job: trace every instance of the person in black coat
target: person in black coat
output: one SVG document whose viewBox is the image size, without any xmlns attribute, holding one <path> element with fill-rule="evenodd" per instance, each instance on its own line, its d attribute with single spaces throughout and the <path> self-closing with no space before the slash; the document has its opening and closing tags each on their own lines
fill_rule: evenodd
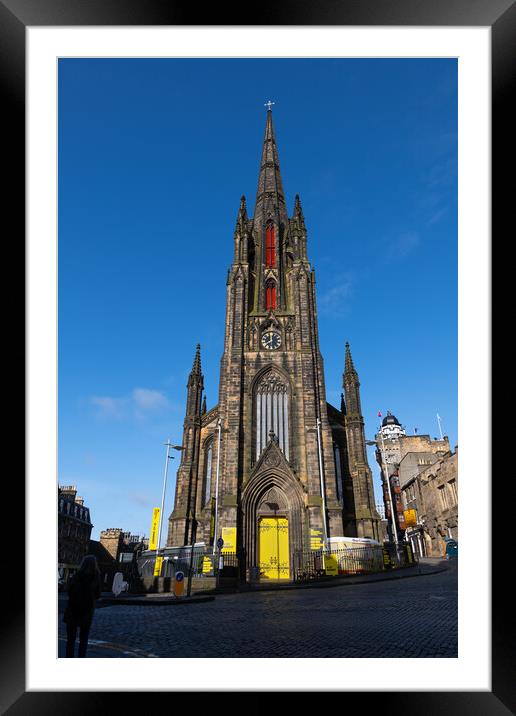
<svg viewBox="0 0 516 716">
<path fill-rule="evenodd" d="M 78 571 L 70 580 L 68 586 L 68 603 L 64 613 L 64 621 L 67 626 L 67 636 L 66 657 L 74 657 L 77 630 L 80 629 L 78 657 L 85 657 L 88 643 L 88 637 L 94 612 L 96 601 L 100 596 L 101 589 L 100 584 L 100 575 L 95 555 L 85 555 Z"/>
</svg>

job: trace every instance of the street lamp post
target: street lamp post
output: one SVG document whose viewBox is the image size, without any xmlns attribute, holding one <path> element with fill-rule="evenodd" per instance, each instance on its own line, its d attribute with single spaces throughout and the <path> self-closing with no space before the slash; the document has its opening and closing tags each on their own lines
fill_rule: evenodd
<svg viewBox="0 0 516 716">
<path fill-rule="evenodd" d="M 328 534 L 327 530 L 326 507 L 325 492 L 324 477 L 321 444 L 321 438 L 320 429 L 321 423 L 320 418 L 317 418 L 316 430 L 317 434 L 318 454 L 319 464 L 320 484 L 322 503 L 322 511 L 324 535 L 324 546 L 325 550 L 328 550 Z"/>
<path fill-rule="evenodd" d="M 213 555 L 215 555 L 217 543 L 218 517 L 219 482 L 220 466 L 221 435 L 222 429 L 222 422 L 220 416 L 217 422 L 218 433 L 216 474 L 215 497 L 215 510 L 214 523 L 213 546 Z"/>
<path fill-rule="evenodd" d="M 155 563 L 157 562 L 161 545 L 161 534 L 163 519 L 164 504 L 168 471 L 169 460 L 175 458 L 169 454 L 171 448 L 179 451 L 183 450 L 183 447 L 178 445 L 172 445 L 168 438 L 167 441 L 164 445 L 166 446 L 166 453 L 163 486 L 159 521 L 158 534 Z M 161 573 L 161 566 L 160 568 L 160 575 Z"/>
<path fill-rule="evenodd" d="M 382 446 L 381 451 L 383 469 L 388 490 L 389 499 L 391 510 L 391 518 L 393 534 L 393 538 L 396 545 L 396 552 L 398 557 L 398 540 L 396 524 L 394 513 L 394 506 L 391 489 L 390 480 L 388 473 L 386 460 L 385 455 L 385 447 L 383 435 L 380 427 L 380 431 Z M 365 441 L 369 445 L 377 445 L 376 441 Z"/>
</svg>

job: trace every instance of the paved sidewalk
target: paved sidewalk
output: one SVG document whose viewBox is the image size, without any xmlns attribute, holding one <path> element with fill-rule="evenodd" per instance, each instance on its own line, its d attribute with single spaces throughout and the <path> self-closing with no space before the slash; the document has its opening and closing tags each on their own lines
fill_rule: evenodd
<svg viewBox="0 0 516 716">
<path fill-rule="evenodd" d="M 162 606 L 133 604 L 98 608 L 94 615 L 87 658 L 229 658 L 242 657 L 309 658 L 313 657 L 334 658 L 456 658 L 458 650 L 457 593 L 457 565 L 437 561 L 421 565 L 421 573 L 409 578 L 399 574 L 390 579 L 365 582 L 337 580 L 330 589 L 315 588 L 260 590 L 218 595 L 213 601 L 167 609 Z M 65 637 L 65 626 L 60 619 L 60 636 Z M 58 655 L 64 656 L 64 639 Z"/>
<path fill-rule="evenodd" d="M 86 654 L 86 658 L 159 658 L 155 655 L 144 651 L 144 650 L 113 643 L 96 640 L 89 640 Z M 58 639 L 58 658 L 66 658 L 66 636 L 60 635 Z M 77 658 L 78 640 L 76 641 L 75 655 Z"/>
<path fill-rule="evenodd" d="M 295 583 L 282 581 L 258 583 L 242 583 L 235 589 L 221 589 L 207 590 L 202 594 L 223 594 L 247 592 L 290 590 L 317 588 L 325 588 L 374 582 L 396 580 L 440 573 L 447 570 L 456 568 L 456 564 L 437 558 L 425 558 L 420 561 L 418 565 L 404 568 L 388 570 L 378 573 L 350 576 L 328 577 L 312 581 Z"/>
</svg>

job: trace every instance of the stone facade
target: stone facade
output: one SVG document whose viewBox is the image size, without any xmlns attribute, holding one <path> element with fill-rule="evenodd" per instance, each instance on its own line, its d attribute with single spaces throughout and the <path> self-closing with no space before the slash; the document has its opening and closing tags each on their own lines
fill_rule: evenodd
<svg viewBox="0 0 516 716">
<path fill-rule="evenodd" d="M 391 514 L 391 498 L 394 505 L 394 519 L 398 541 L 405 539 L 407 527 L 404 515 L 406 507 L 403 491 L 408 481 L 417 474 L 425 467 L 436 462 L 450 451 L 449 441 L 446 436 L 439 440 L 431 439 L 429 435 L 407 435 L 404 429 L 396 417 L 388 411 L 376 436 L 376 458 L 380 467 L 388 535 L 390 540 L 394 540 L 394 529 Z"/>
<path fill-rule="evenodd" d="M 420 498 L 419 511 L 419 520 L 423 527 L 424 532 L 426 555 L 431 556 L 443 556 L 445 549 L 445 538 L 452 538 L 458 542 L 458 450 L 456 446 L 454 453 L 448 453 L 440 458 L 434 463 L 426 467 L 420 472 L 415 481 Z M 410 484 L 405 491 L 405 497 L 409 497 Z"/>
<path fill-rule="evenodd" d="M 348 535 L 378 539 L 380 518 L 376 510 L 371 471 L 367 461 L 358 376 L 347 344 L 343 382 L 344 394 L 340 410 L 326 403 L 323 361 L 319 348 L 314 271 L 307 258 L 307 233 L 300 198 L 296 197 L 292 219 L 287 215 L 271 114 L 268 110 L 254 215 L 249 218 L 245 198 L 241 198 L 234 235 L 234 260 L 227 277 L 224 352 L 221 360 L 218 404 L 207 411 L 202 396 L 204 386 L 199 345 L 188 381 L 181 461 L 177 475 L 174 511 L 169 519 L 168 546 L 179 546 L 199 542 L 212 545 L 224 528 L 236 528 L 236 548 L 245 550 L 248 567 L 258 562 L 257 522 L 269 514 L 288 520 L 290 552 L 310 548 L 312 530 L 318 530 L 324 537 Z"/>
<path fill-rule="evenodd" d="M 73 486 L 59 486 L 58 491 L 58 570 L 60 582 L 65 582 L 79 567 L 83 557 L 88 553 L 88 544 L 93 526 L 91 522 L 89 508 L 84 505 L 84 501 L 82 497 L 77 496 L 77 488 Z"/>
<path fill-rule="evenodd" d="M 125 580 L 132 584 L 137 581 L 138 576 L 136 562 L 137 558 L 142 551 L 148 549 L 148 540 L 137 535 L 133 535 L 129 532 L 125 532 L 120 528 L 109 528 L 100 532 L 100 541 L 89 540 L 89 551 L 96 557 L 101 576 L 102 585 L 105 590 L 111 589 L 115 572 L 122 572 Z"/>
</svg>

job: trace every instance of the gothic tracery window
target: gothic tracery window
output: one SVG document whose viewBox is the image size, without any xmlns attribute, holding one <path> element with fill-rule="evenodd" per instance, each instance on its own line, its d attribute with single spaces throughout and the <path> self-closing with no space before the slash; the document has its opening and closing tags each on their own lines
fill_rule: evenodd
<svg viewBox="0 0 516 716">
<path fill-rule="evenodd" d="M 269 441 L 271 429 L 274 433 L 280 447 L 288 461 L 289 457 L 289 393 L 286 381 L 273 370 L 262 377 L 256 388 L 255 397 L 256 459 L 258 459 Z"/>
<path fill-rule="evenodd" d="M 212 464 L 213 444 L 212 440 L 208 445 L 205 450 L 205 469 L 204 484 L 203 505 L 207 504 L 211 497 L 211 482 Z"/>
</svg>

